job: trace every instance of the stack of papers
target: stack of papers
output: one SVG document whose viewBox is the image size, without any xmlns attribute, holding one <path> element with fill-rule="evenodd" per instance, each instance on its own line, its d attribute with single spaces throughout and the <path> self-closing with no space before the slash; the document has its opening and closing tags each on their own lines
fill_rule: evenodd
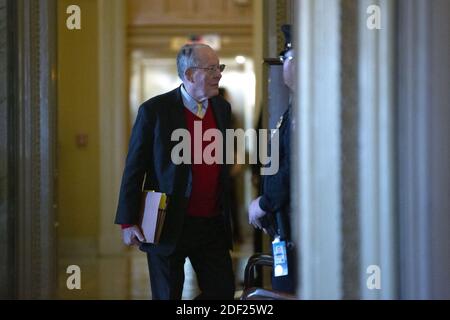
<svg viewBox="0 0 450 320">
<path fill-rule="evenodd" d="M 143 205 L 141 211 L 142 211 L 141 215 L 142 219 L 141 226 L 142 231 L 145 238 L 145 243 L 152 243 L 156 244 L 160 242 L 159 241 L 164 223 L 168 201 L 168 198 L 165 193 L 163 193 L 152 191 L 145 191 L 143 194 Z"/>
</svg>

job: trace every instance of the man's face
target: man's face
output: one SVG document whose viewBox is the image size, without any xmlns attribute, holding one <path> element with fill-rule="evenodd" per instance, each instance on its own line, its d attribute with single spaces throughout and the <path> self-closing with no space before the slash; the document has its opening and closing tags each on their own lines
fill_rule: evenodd
<svg viewBox="0 0 450 320">
<path fill-rule="evenodd" d="M 283 73 L 283 77 L 285 84 L 289 87 L 291 91 L 294 91 L 295 81 L 295 66 L 294 51 L 291 49 L 284 54 Z"/>
<path fill-rule="evenodd" d="M 198 61 L 198 65 L 190 67 L 186 74 L 188 82 L 195 99 L 200 100 L 207 99 L 219 95 L 219 82 L 222 76 L 219 67 L 219 59 L 215 51 L 210 48 L 207 47 L 203 48 L 198 48 L 196 53 Z M 210 68 L 211 70 L 205 69 Z"/>
</svg>

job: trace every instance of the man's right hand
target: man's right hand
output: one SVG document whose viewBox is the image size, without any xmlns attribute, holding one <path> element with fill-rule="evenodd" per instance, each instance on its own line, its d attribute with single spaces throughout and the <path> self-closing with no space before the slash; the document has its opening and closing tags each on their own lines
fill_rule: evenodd
<svg viewBox="0 0 450 320">
<path fill-rule="evenodd" d="M 254 200 L 250 203 L 248 211 L 249 219 L 249 224 L 252 224 L 255 228 L 262 229 L 263 229 L 260 219 L 268 213 L 263 210 L 262 210 L 259 204 L 259 202 L 261 198 L 261 196 Z M 266 232 L 266 230 L 263 231 Z"/>
<path fill-rule="evenodd" d="M 138 245 L 142 242 L 146 240 L 145 239 L 138 226 L 137 225 L 133 225 L 133 226 L 126 228 L 122 230 L 122 236 L 124 244 L 129 246 L 132 245 Z"/>
</svg>

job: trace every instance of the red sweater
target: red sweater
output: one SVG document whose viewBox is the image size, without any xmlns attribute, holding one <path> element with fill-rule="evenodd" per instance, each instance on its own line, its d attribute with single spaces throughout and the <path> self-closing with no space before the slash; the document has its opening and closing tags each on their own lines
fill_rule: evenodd
<svg viewBox="0 0 450 320">
<path fill-rule="evenodd" d="M 186 108 L 184 108 L 187 127 L 191 138 L 191 151 L 192 187 L 191 196 L 189 200 L 187 212 L 189 216 L 206 217 L 212 217 L 218 215 L 219 213 L 217 206 L 219 191 L 219 186 L 220 164 L 213 164 L 209 165 L 204 163 L 203 158 L 203 152 L 206 146 L 207 146 L 214 141 L 203 141 L 202 144 L 201 154 L 202 164 L 194 164 L 194 141 L 199 138 L 195 136 L 194 127 L 194 121 L 202 121 L 202 128 L 201 135 L 203 138 L 203 133 L 207 130 L 213 128 L 217 129 L 217 125 L 210 103 L 206 113 L 202 119 L 195 115 Z M 128 224 L 122 224 L 122 229 L 133 226 Z"/>
<path fill-rule="evenodd" d="M 202 119 L 195 115 L 186 108 L 184 109 L 185 113 L 187 128 L 189 131 L 191 138 L 191 153 L 192 187 L 191 196 L 189 200 L 187 212 L 189 216 L 206 217 L 212 217 L 219 214 L 218 208 L 217 208 L 219 192 L 219 178 L 221 165 L 216 163 L 209 165 L 203 162 L 203 151 L 208 145 L 214 141 L 202 141 L 201 156 L 202 160 L 200 164 L 194 164 L 194 141 L 201 138 L 195 136 L 194 127 L 194 121 L 201 121 L 202 123 L 201 137 L 203 137 L 203 133 L 209 129 L 217 129 L 217 126 L 212 109 L 211 104 L 209 104 L 206 113 Z"/>
</svg>

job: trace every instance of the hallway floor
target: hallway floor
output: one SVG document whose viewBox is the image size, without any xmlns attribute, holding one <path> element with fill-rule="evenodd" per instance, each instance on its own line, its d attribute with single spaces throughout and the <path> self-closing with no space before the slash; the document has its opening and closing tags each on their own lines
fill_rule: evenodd
<svg viewBox="0 0 450 320">
<path fill-rule="evenodd" d="M 151 295 L 147 261 L 145 254 L 136 249 L 131 249 L 123 255 L 99 256 L 89 255 L 91 256 L 67 257 L 59 259 L 59 278 L 58 299 L 123 299 L 144 300 L 151 299 Z M 240 296 L 243 282 L 245 265 L 253 250 L 251 241 L 245 241 L 243 245 L 237 246 L 232 253 L 233 265 L 236 277 L 236 297 Z M 185 265 L 185 281 L 182 299 L 187 300 L 193 299 L 199 292 L 195 275 L 188 258 Z M 68 289 L 67 282 L 73 279 L 72 274 L 66 273 L 67 267 L 71 265 L 79 265 L 81 272 L 81 288 L 72 290 Z"/>
</svg>

